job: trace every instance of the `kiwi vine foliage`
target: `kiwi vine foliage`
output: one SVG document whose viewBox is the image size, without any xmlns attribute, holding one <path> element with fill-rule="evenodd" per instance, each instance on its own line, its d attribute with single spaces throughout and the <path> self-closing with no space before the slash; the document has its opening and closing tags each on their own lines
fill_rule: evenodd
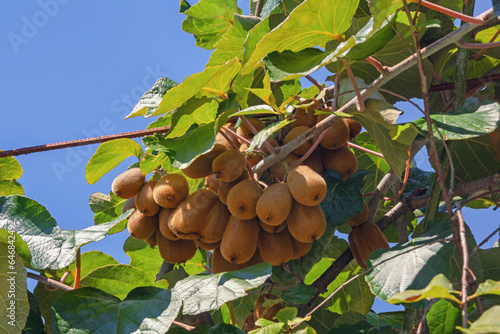
<svg viewBox="0 0 500 334">
<path fill-rule="evenodd" d="M 402 198 L 409 198 L 417 189 L 425 189 L 430 196 L 429 207 L 413 208 L 402 215 L 407 227 L 399 230 L 395 221 L 383 232 L 392 248 L 375 250 L 367 261 L 367 273 L 350 259 L 346 235 L 351 228 L 344 222 L 363 210 L 363 194 L 373 193 L 390 169 L 397 179 L 403 180 L 409 150 L 426 144 L 429 153 L 429 130 L 424 116 L 403 124 L 396 122 L 401 112 L 394 104 L 407 99 L 422 99 L 421 74 L 427 78 L 428 89 L 443 82 L 454 82 L 457 70 L 466 71 L 468 79 L 485 78 L 480 87 L 467 87 L 468 97 L 460 107 L 451 110 L 453 91 L 431 91 L 428 107 L 439 158 L 443 162 L 446 186 L 473 183 L 497 174 L 500 169 L 500 112 L 498 84 L 486 78 L 499 70 L 500 58 L 499 48 L 493 48 L 457 67 L 455 36 L 462 31 L 473 31 L 472 41 L 479 43 L 496 42 L 499 25 L 480 30 L 469 24 L 457 29 L 449 16 L 411 3 L 408 7 L 416 22 L 410 22 L 402 1 L 372 0 L 273 0 L 250 2 L 250 15 L 244 15 L 235 0 L 201 0 L 194 4 L 181 0 L 179 14 L 186 16 L 181 29 L 193 35 L 197 46 L 213 51 L 206 68 L 179 83 L 161 77 L 127 116 L 151 118 L 150 128 L 171 126 L 169 133 L 145 137 L 142 145 L 126 138 L 101 144 L 87 164 L 87 180 L 91 185 L 130 156 L 138 158 L 135 164 L 147 176 L 159 168 L 168 173 L 187 168 L 197 157 L 213 149 L 217 134 L 230 119 L 255 116 L 267 121 L 267 126 L 254 136 L 248 150 L 263 147 L 265 141 L 288 127 L 297 105 L 313 99 L 336 104 L 337 116 L 352 118 L 363 125 L 364 131 L 351 142 L 383 154 L 383 158 L 355 149 L 359 170 L 346 179 L 331 169 L 323 175 L 328 191 L 321 205 L 329 225 L 304 258 L 290 261 L 285 267 L 262 263 L 236 272 L 209 274 L 206 251 L 197 250 L 193 259 L 164 271 L 162 256 L 143 241 L 129 238 L 122 247 L 131 260 L 129 264 L 121 264 L 108 255 L 95 251 L 77 254 L 82 245 L 103 240 L 109 234 L 124 233 L 131 210 L 122 213 L 124 200 L 112 194 L 95 193 L 88 204 L 95 215 L 94 224 L 83 230 L 61 230 L 45 206 L 25 196 L 19 180 L 23 170 L 14 157 L 0 158 L 0 261 L 3 299 L 0 327 L 8 333 L 32 332 L 77 333 L 187 332 L 190 323 L 198 323 L 195 333 L 242 332 L 241 327 L 262 288 L 281 297 L 285 307 L 277 315 L 277 322 L 258 320 L 265 333 L 298 332 L 302 333 L 373 332 L 392 333 L 425 323 L 430 333 L 500 333 L 498 316 L 500 283 L 498 240 L 493 248 L 474 251 L 467 260 L 476 281 L 468 287 L 468 328 L 464 328 L 461 306 L 462 257 L 452 240 L 453 236 L 446 210 L 430 210 L 441 204 L 434 173 L 412 166 Z M 463 205 L 477 210 L 498 205 L 498 176 L 495 183 L 453 199 L 455 214 Z M 262 179 L 272 163 L 316 136 L 336 120 L 328 116 L 324 122 L 258 163 L 254 168 Z M 64 281 L 70 288 L 75 283 L 77 268 L 81 278 L 78 290 L 47 289 L 41 281 L 32 293 L 26 291 L 27 268 L 40 273 L 35 277 L 59 280 L 68 270 L 70 274 Z M 434 50 L 425 56 L 419 69 L 415 62 L 401 70 L 403 62 L 415 52 L 413 26 L 420 46 Z M 376 313 L 371 310 L 375 297 L 391 303 L 403 303 L 407 311 Z M 304 80 L 325 67 L 331 74 L 323 89 Z M 375 223 L 398 204 L 389 200 L 369 213 Z M 465 224 L 464 238 L 469 252 L 480 243 Z M 307 319 L 302 319 L 312 308 L 340 288 L 340 292 Z M 380 73 L 366 58 L 371 57 L 399 74 Z M 441 5 L 461 13 L 461 1 L 441 1 Z M 188 179 L 190 193 L 203 186 L 203 179 Z M 356 85 L 361 92 L 365 110 L 356 110 Z M 498 15 L 499 1 L 492 1 L 491 17 Z M 451 159 L 439 138 L 444 136 Z M 326 274 L 333 268 L 339 272 L 333 277 Z M 348 78 L 348 68 L 356 79 Z"/>
</svg>

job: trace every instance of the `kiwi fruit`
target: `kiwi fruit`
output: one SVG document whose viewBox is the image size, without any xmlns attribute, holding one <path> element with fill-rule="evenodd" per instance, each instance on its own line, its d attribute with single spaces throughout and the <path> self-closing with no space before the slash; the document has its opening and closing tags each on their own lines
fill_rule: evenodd
<svg viewBox="0 0 500 334">
<path fill-rule="evenodd" d="M 349 129 L 349 140 L 351 140 L 355 138 L 360 133 L 362 129 L 362 125 L 358 122 L 353 119 L 349 118 L 342 118 L 342 119 Z"/>
<path fill-rule="evenodd" d="M 274 148 L 280 147 L 279 146 L 279 144 L 277 140 L 273 137 L 269 137 L 268 139 L 267 137 L 267 142 Z M 265 144 L 261 146 L 261 148 L 265 154 L 269 155 L 270 154 L 271 154 L 270 150 L 268 148 Z"/>
<path fill-rule="evenodd" d="M 227 206 L 232 215 L 240 219 L 246 220 L 251 219 L 257 216 L 256 207 L 258 201 L 262 193 L 262 188 L 258 182 L 248 179 L 249 180 L 244 180 L 232 187 L 227 196 Z"/>
<path fill-rule="evenodd" d="M 264 190 L 256 205 L 256 212 L 260 220 L 266 224 L 272 226 L 277 226 L 283 223 L 286 219 L 290 211 L 293 200 L 292 196 L 287 184 L 283 183 L 275 183 Z"/>
<path fill-rule="evenodd" d="M 227 197 L 230 190 L 237 184 L 244 180 L 249 179 L 249 174 L 247 170 L 245 168 L 245 170 L 240 177 L 235 180 L 231 182 L 224 182 L 220 181 L 217 193 L 222 203 L 227 204 Z"/>
<path fill-rule="evenodd" d="M 221 241 L 213 243 L 206 243 L 200 240 L 194 240 L 194 241 L 198 247 L 199 248 L 207 251 L 209 250 L 213 250 L 219 247 L 220 247 Z"/>
<path fill-rule="evenodd" d="M 149 237 L 143 240 L 152 248 L 157 245 L 157 241 L 156 234 L 159 233 L 158 230 L 157 228 L 154 233 Z"/>
<path fill-rule="evenodd" d="M 150 237 L 155 232 L 158 227 L 159 223 L 159 219 L 157 215 L 153 216 L 147 216 L 142 213 L 138 210 L 135 210 L 130 216 L 127 223 L 127 228 L 131 236 L 136 239 L 144 240 Z"/>
<path fill-rule="evenodd" d="M 138 192 L 141 188 L 145 181 L 145 176 L 142 172 L 140 168 L 131 168 L 122 173 L 115 178 L 112 183 L 111 188 L 113 193 L 118 197 L 124 199 L 128 199 L 134 197 Z"/>
<path fill-rule="evenodd" d="M 339 173 L 344 181 L 352 175 L 357 170 L 358 166 L 358 162 L 356 156 L 347 146 L 343 146 L 335 150 L 322 150 L 322 159 L 325 170 L 333 170 Z"/>
<path fill-rule="evenodd" d="M 263 156 L 261 154 L 257 153 L 252 153 L 254 154 L 250 154 L 246 155 L 246 158 L 251 167 L 255 166 L 256 164 L 262 160 L 263 160 Z M 248 150 L 249 146 L 250 145 L 246 143 L 242 143 L 239 149 L 242 152 L 244 152 Z"/>
<path fill-rule="evenodd" d="M 285 145 L 289 143 L 296 138 L 301 135 L 305 132 L 309 130 L 310 128 L 306 126 L 298 126 L 291 129 L 286 136 L 284 140 Z M 308 151 L 312 146 L 312 142 L 313 141 L 309 140 L 304 143 L 295 149 L 292 153 L 296 155 L 301 156 L 307 153 Z"/>
<path fill-rule="evenodd" d="M 291 127 L 294 128 L 300 126 L 305 126 L 310 127 L 314 126 L 317 122 L 317 115 L 315 114 L 315 110 L 317 109 L 321 109 L 321 107 L 320 103 L 317 102 L 313 103 L 308 107 L 306 108 L 299 108 L 295 111 L 294 116 L 295 122 L 291 123 Z"/>
<path fill-rule="evenodd" d="M 285 229 L 281 232 L 272 234 L 265 231 L 261 229 L 259 236 L 258 242 L 258 246 L 259 252 L 261 256 L 264 261 L 273 265 L 278 266 L 283 264 L 287 262 L 292 258 L 293 254 L 293 244 L 289 233 L 287 229 Z"/>
<path fill-rule="evenodd" d="M 234 150 L 228 150 L 224 152 L 214 159 L 212 163 L 212 170 L 216 175 L 217 178 L 224 182 L 231 182 L 237 179 L 242 174 L 246 167 L 247 162 L 244 154 L 238 150 L 232 149 Z"/>
<path fill-rule="evenodd" d="M 259 221 L 262 229 L 269 233 L 278 233 L 285 229 L 287 226 L 287 225 L 286 221 L 276 226 L 267 225 L 260 220 Z"/>
<path fill-rule="evenodd" d="M 166 238 L 174 241 L 179 239 L 171 230 L 168 225 L 168 221 L 172 212 L 173 212 L 173 209 L 167 208 L 162 208 L 159 213 L 158 215 L 159 221 L 159 230 L 162 235 Z"/>
<path fill-rule="evenodd" d="M 261 294 L 255 301 L 253 313 L 254 317 L 254 322 L 261 318 L 263 318 L 268 320 L 273 321 L 273 319 L 280 310 L 283 309 L 283 303 L 282 299 L 273 294 L 268 293 L 264 294 Z"/>
<path fill-rule="evenodd" d="M 349 128 L 346 124 L 342 119 L 338 119 L 335 123 L 325 130 L 326 132 L 321 141 L 320 140 L 320 145 L 325 148 L 331 150 L 336 149 L 346 144 L 349 138 Z M 324 119 L 330 115 L 324 114 L 318 115 L 318 122 Z M 313 141 L 315 141 L 319 136 L 318 134 Z"/>
<path fill-rule="evenodd" d="M 322 176 L 317 173 L 311 168 L 305 165 L 299 165 L 290 170 L 287 175 L 287 184 L 294 199 L 301 204 L 309 206 L 317 206 L 325 198 L 327 190 L 326 183 Z"/>
<path fill-rule="evenodd" d="M 218 190 L 220 181 L 216 178 L 215 174 L 211 174 L 205 178 L 205 187 L 210 190 L 214 192 L 214 193 L 218 193 Z"/>
<path fill-rule="evenodd" d="M 308 166 L 320 175 L 323 175 L 325 171 L 321 157 L 321 155 L 319 152 L 318 148 L 312 152 L 302 163 L 304 165 Z"/>
<path fill-rule="evenodd" d="M 212 270 L 214 274 L 225 272 L 238 270 L 246 268 L 259 263 L 264 262 L 260 255 L 259 251 L 257 249 L 256 251 L 250 260 L 244 263 L 240 264 L 234 264 L 228 261 L 223 257 L 221 253 L 220 248 L 216 248 L 212 254 Z"/>
<path fill-rule="evenodd" d="M 280 181 L 278 182 L 284 181 L 287 170 L 285 164 L 281 161 L 279 161 L 279 162 L 269 167 L 269 172 L 271 181 L 273 182 Z"/>
<path fill-rule="evenodd" d="M 245 317 L 243 322 L 241 328 L 245 333 L 247 333 L 253 330 L 256 326 L 255 324 L 253 310 Z"/>
<path fill-rule="evenodd" d="M 130 198 L 125 201 L 122 207 L 122 213 L 124 213 L 130 209 L 135 209 L 135 196 Z"/>
<path fill-rule="evenodd" d="M 206 243 L 214 243 L 221 240 L 225 227 L 229 218 L 229 213 L 226 207 L 218 198 L 216 194 L 209 190 L 204 188 L 196 191 L 180 204 L 171 214 L 168 220 L 168 226 L 174 234 L 183 239 L 198 239 Z"/>
<path fill-rule="evenodd" d="M 184 263 L 194 257 L 196 250 L 196 245 L 193 240 L 186 240 L 180 239 L 176 241 L 170 240 L 164 237 L 161 233 L 157 233 L 157 243 L 160 255 L 166 262 L 175 264 Z"/>
<path fill-rule="evenodd" d="M 228 221 L 228 223 L 224 232 L 220 246 L 220 250 L 224 258 L 231 263 L 235 264 L 239 264 L 247 262 L 251 259 L 257 249 L 257 245 L 260 229 L 260 225 L 258 219 L 242 220 L 231 215 Z"/>
<path fill-rule="evenodd" d="M 150 180 L 143 184 L 143 185 L 139 191 L 136 196 L 135 205 L 138 211 L 139 211 L 145 215 L 149 216 L 153 216 L 157 214 L 160 210 L 160 206 L 155 202 L 153 194 L 153 190 L 157 182 L 156 180 Z"/>
<path fill-rule="evenodd" d="M 346 220 L 346 223 L 350 225 L 351 226 L 358 226 L 362 224 L 368 220 L 369 218 L 369 210 L 367 205 L 364 201 L 363 203 L 363 210 L 361 213 L 353 215 L 351 218 Z"/>
<path fill-rule="evenodd" d="M 189 185 L 184 175 L 175 173 L 171 173 L 173 174 L 168 174 L 161 177 L 156 184 L 153 190 L 153 196 L 156 203 L 162 207 L 167 208 L 174 208 L 178 206 L 189 194 Z"/>
<path fill-rule="evenodd" d="M 237 134 L 245 138 L 250 141 L 253 139 L 254 135 L 252 131 L 248 128 L 246 124 L 242 121 L 240 126 L 236 129 Z M 262 121 L 258 119 L 254 118 L 248 118 L 248 120 L 258 132 L 265 128 L 265 123 Z M 240 139 L 237 139 L 241 142 L 239 143 L 241 143 L 245 142 Z"/>
<path fill-rule="evenodd" d="M 311 243 L 319 239 L 325 233 L 327 221 L 320 206 L 309 206 L 303 205 L 297 202 L 294 202 L 287 220 L 288 231 L 292 237 L 301 242 L 306 243 Z"/>
<path fill-rule="evenodd" d="M 225 134 L 230 138 L 234 138 L 233 135 L 223 128 L 221 128 L 218 133 L 217 133 L 215 138 L 216 144 L 219 144 L 224 146 L 228 149 L 232 149 L 234 148 L 232 144 L 226 138 L 221 132 Z M 236 131 L 232 125 L 232 124 L 229 123 L 225 125 L 227 127 L 235 132 L 237 132 Z M 241 144 L 235 139 L 231 141 L 237 146 Z"/>
<path fill-rule="evenodd" d="M 212 163 L 214 159 L 227 150 L 226 146 L 219 144 L 215 144 L 211 151 L 208 152 L 197 157 L 188 167 L 181 170 L 183 174 L 190 178 L 194 179 L 206 177 L 212 173 Z"/>
<path fill-rule="evenodd" d="M 348 236 L 348 239 L 350 247 L 355 259 L 360 267 L 365 268 L 367 267 L 366 261 L 371 253 L 375 250 L 381 248 L 390 248 L 387 240 L 378 226 L 369 220 L 358 226 L 354 226 Z"/>
<path fill-rule="evenodd" d="M 293 252 L 292 259 L 298 259 L 304 256 L 309 252 L 312 247 L 313 243 L 304 243 L 299 241 L 292 237 L 293 248 Z"/>
</svg>

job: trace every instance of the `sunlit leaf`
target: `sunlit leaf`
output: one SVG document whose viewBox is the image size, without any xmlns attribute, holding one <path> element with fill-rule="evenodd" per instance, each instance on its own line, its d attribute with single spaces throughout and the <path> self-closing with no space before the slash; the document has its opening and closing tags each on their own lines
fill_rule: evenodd
<svg viewBox="0 0 500 334">
<path fill-rule="evenodd" d="M 167 78 L 164 77 L 157 80 L 151 89 L 144 93 L 129 115 L 125 116 L 128 118 L 145 115 L 147 113 L 151 114 L 155 112 L 159 105 L 161 101 L 164 94 L 170 89 L 179 84 Z"/>
</svg>

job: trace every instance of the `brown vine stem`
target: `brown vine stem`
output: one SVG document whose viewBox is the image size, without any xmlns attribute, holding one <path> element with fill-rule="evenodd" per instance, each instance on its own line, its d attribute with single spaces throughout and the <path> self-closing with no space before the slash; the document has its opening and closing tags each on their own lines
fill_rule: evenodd
<svg viewBox="0 0 500 334">
<path fill-rule="evenodd" d="M 432 9 L 452 17 L 458 19 L 462 20 L 462 21 L 477 25 L 482 25 L 484 22 L 484 20 L 480 18 L 476 18 L 457 12 L 454 11 L 447 8 L 430 2 L 425 0 L 408 0 L 409 2 L 418 3 L 430 9 Z"/>
<path fill-rule="evenodd" d="M 257 131 L 255 127 L 251 124 L 245 116 L 240 116 L 241 119 L 255 136 L 259 131 Z M 266 140 L 264 141 L 264 145 L 268 150 L 269 152 L 274 153 L 275 153 L 275 148 Z"/>
<path fill-rule="evenodd" d="M 223 129 L 235 137 L 243 141 L 248 144 L 251 144 L 251 141 L 241 136 L 229 128 L 225 126 L 222 126 Z M 221 131 L 221 134 L 229 141 L 228 137 Z M 232 144 L 233 147 L 238 148 L 237 146 Z M 231 143 L 233 143 L 232 139 L 230 142 Z"/>
<path fill-rule="evenodd" d="M 67 291 L 73 290 L 73 288 L 72 287 L 60 282 L 56 280 L 51 279 L 41 275 L 30 272 L 27 272 L 27 277 L 38 281 L 45 284 L 61 289 Z"/>
<path fill-rule="evenodd" d="M 482 56 L 488 49 L 488 47 L 484 48 L 482 48 L 478 53 L 468 58 L 471 60 L 475 60 Z M 497 37 L 498 37 L 500 33 L 500 29 L 497 29 L 496 33 L 493 35 L 489 42 L 489 43 L 493 43 Z"/>
<path fill-rule="evenodd" d="M 467 291 L 468 283 L 467 279 L 469 268 L 469 259 L 467 245 L 465 226 L 465 223 L 462 215 L 460 202 L 455 202 L 457 207 L 456 214 L 458 220 L 459 226 L 460 237 L 462 258 L 462 266 L 461 289 L 462 311 L 462 328 L 468 328 L 468 324 L 467 322 L 468 316 L 467 305 L 468 295 Z"/>
<path fill-rule="evenodd" d="M 290 169 L 295 167 L 299 165 L 310 156 L 317 147 L 323 138 L 326 134 L 326 130 L 319 135 L 319 136 L 308 151 L 301 157 L 295 161 L 294 161 L 291 163 L 289 163 L 289 167 Z"/>
<path fill-rule="evenodd" d="M 188 331 L 191 331 L 195 329 L 195 327 L 185 324 L 181 322 L 177 321 L 174 320 L 172 323 L 174 325 L 182 328 Z"/>
<path fill-rule="evenodd" d="M 380 153 L 366 148 L 350 142 L 347 142 L 348 146 L 352 147 L 367 153 L 378 157 L 384 159 L 386 158 Z"/>
<path fill-rule="evenodd" d="M 322 86 L 324 85 L 322 85 L 315 79 L 310 75 L 306 75 L 305 78 L 315 85 L 320 91 L 322 91 L 326 88 Z"/>
<path fill-rule="evenodd" d="M 461 48 L 470 49 L 487 49 L 491 48 L 498 47 L 500 46 L 500 42 L 482 43 L 472 43 L 459 42 L 455 43 Z"/>
<path fill-rule="evenodd" d="M 76 255 L 76 266 L 74 284 L 73 289 L 78 289 L 80 284 L 81 272 L 81 263 L 80 248 L 78 248 Z"/>
<path fill-rule="evenodd" d="M 361 94 L 353 73 L 350 67 L 348 60 L 343 58 L 342 61 L 349 77 L 353 86 L 357 99 L 359 112 L 363 112 L 365 108 L 364 101 L 364 100 Z"/>
<path fill-rule="evenodd" d="M 165 127 L 162 127 L 137 131 L 123 133 L 83 139 L 62 142 L 22 148 L 4 151 L 0 151 L 0 158 L 11 156 L 16 156 L 33 153 L 54 150 L 72 147 L 89 145 L 97 143 L 101 143 L 117 139 L 126 138 L 133 138 L 146 136 L 155 134 L 156 133 L 164 133 L 170 130 L 170 125 Z"/>
</svg>

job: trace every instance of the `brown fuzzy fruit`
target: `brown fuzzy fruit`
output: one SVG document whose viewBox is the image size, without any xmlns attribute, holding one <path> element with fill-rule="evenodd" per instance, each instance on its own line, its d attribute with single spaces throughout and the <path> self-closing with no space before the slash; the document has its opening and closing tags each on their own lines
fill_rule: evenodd
<svg viewBox="0 0 500 334">
<path fill-rule="evenodd" d="M 251 167 L 255 166 L 256 164 L 262 160 L 263 160 L 263 156 L 261 154 L 257 153 L 252 153 L 254 154 L 246 154 L 246 158 Z M 242 152 L 244 152 L 248 150 L 249 146 L 250 145 L 246 143 L 242 143 L 239 149 Z"/>
<path fill-rule="evenodd" d="M 298 126 L 291 129 L 286 136 L 284 140 L 285 145 L 289 143 L 296 138 L 301 135 L 305 132 L 309 130 L 310 128 L 306 126 Z M 312 146 L 312 142 L 313 141 L 309 140 L 304 143 L 295 149 L 292 153 L 296 155 L 301 156 L 305 154 L 311 147 Z"/>
<path fill-rule="evenodd" d="M 352 226 L 358 226 L 364 223 L 365 222 L 369 219 L 369 210 L 367 205 L 364 201 L 363 204 L 363 210 L 361 213 L 353 215 L 350 219 L 346 220 L 346 223 Z"/>
<path fill-rule="evenodd" d="M 159 233 L 157 228 L 157 230 L 148 238 L 144 239 L 145 242 L 153 248 L 153 247 L 157 245 L 157 239 L 156 234 Z"/>
<path fill-rule="evenodd" d="M 311 243 L 319 239 L 325 233 L 327 221 L 320 206 L 306 206 L 296 202 L 294 202 L 287 220 L 288 230 L 292 237 L 301 242 L 306 243 Z"/>
<path fill-rule="evenodd" d="M 224 182 L 220 181 L 219 184 L 218 192 L 217 193 L 221 201 L 225 204 L 227 204 L 227 197 L 230 190 L 237 184 L 244 180 L 249 179 L 249 174 L 247 170 L 245 168 L 245 170 L 240 177 L 235 180 L 231 182 Z"/>
<path fill-rule="evenodd" d="M 325 134 L 320 142 L 320 145 L 325 148 L 331 150 L 336 149 L 346 144 L 348 140 L 349 136 L 349 129 L 345 122 L 339 119 L 327 129 Z M 318 116 L 318 122 L 324 119 L 330 115 L 323 114 Z M 314 138 L 314 142 L 319 136 L 319 135 Z"/>
<path fill-rule="evenodd" d="M 253 330 L 256 326 L 255 324 L 253 311 L 246 316 L 242 324 L 241 329 L 246 333 L 247 333 Z"/>
<path fill-rule="evenodd" d="M 170 217 L 170 216 L 174 209 L 166 208 L 162 208 L 159 213 L 158 215 L 159 219 L 159 230 L 162 235 L 166 238 L 174 241 L 179 239 L 170 229 L 168 225 L 168 221 Z"/>
<path fill-rule="evenodd" d="M 144 183 L 145 181 L 145 177 L 142 173 L 141 168 L 131 168 L 122 173 L 115 178 L 112 183 L 111 188 L 113 193 L 118 197 L 124 199 L 128 199 L 134 197 L 138 192 Z"/>
<path fill-rule="evenodd" d="M 240 219 L 246 220 L 254 218 L 257 216 L 256 207 L 258 201 L 263 191 L 259 183 L 253 180 L 248 179 L 236 184 L 229 192 L 227 198 L 227 206 L 232 215 Z"/>
<path fill-rule="evenodd" d="M 317 149 L 311 153 L 303 162 L 302 164 L 308 166 L 320 175 L 323 175 L 325 171 L 321 157 L 321 155 L 318 151 L 318 149 Z"/>
<path fill-rule="evenodd" d="M 237 129 L 237 134 L 251 141 L 253 139 L 254 135 L 254 134 L 243 121 L 242 121 L 240 126 Z M 254 118 L 248 118 L 248 120 L 258 132 L 265 128 L 265 123 L 258 119 Z M 239 139 L 240 143 L 243 143 L 243 141 Z"/>
<path fill-rule="evenodd" d="M 207 243 L 203 242 L 200 240 L 194 240 L 198 248 L 205 250 L 213 250 L 220 247 L 221 241 L 213 243 Z"/>
<path fill-rule="evenodd" d="M 358 122 L 350 118 L 343 118 L 341 119 L 345 122 L 349 129 L 349 140 L 354 139 L 360 133 L 362 129 L 362 125 Z"/>
<path fill-rule="evenodd" d="M 160 206 L 155 202 L 153 194 L 153 190 L 157 182 L 156 180 L 150 180 L 144 184 L 139 191 L 136 196 L 135 205 L 138 211 L 139 211 L 145 215 L 149 216 L 153 216 L 157 214 L 160 210 Z"/>
<path fill-rule="evenodd" d="M 157 243 L 160 255 L 166 262 L 178 264 L 179 263 L 184 263 L 189 260 L 195 255 L 196 251 L 196 245 L 193 240 L 186 240 L 180 239 L 176 241 L 173 241 L 166 238 L 160 233 L 157 233 Z"/>
<path fill-rule="evenodd" d="M 252 258 L 248 262 L 240 264 L 233 264 L 227 261 L 222 255 L 220 251 L 220 248 L 216 248 L 213 252 L 212 257 L 212 270 L 214 274 L 225 272 L 238 270 L 246 268 L 259 263 L 263 262 L 258 250 L 257 250 Z"/>
<path fill-rule="evenodd" d="M 205 187 L 210 190 L 214 192 L 214 193 L 218 193 L 218 190 L 220 181 L 216 178 L 215 174 L 211 174 L 205 178 Z"/>
<path fill-rule="evenodd" d="M 254 314 L 254 321 L 257 321 L 258 319 L 263 318 L 268 320 L 273 321 L 273 319 L 280 310 L 283 309 L 283 304 L 282 299 L 272 294 L 266 293 L 268 294 L 263 294 L 259 296 L 255 302 L 254 307 L 253 316 Z"/>
<path fill-rule="evenodd" d="M 260 231 L 258 243 L 258 248 L 262 258 L 264 261 L 276 266 L 281 265 L 287 262 L 292 258 L 293 254 L 293 244 L 289 233 L 287 229 L 284 229 L 283 231 L 274 234 L 268 233 L 263 230 Z"/>
<path fill-rule="evenodd" d="M 222 132 L 228 136 L 232 141 L 235 145 L 239 146 L 240 144 L 238 140 L 229 132 L 223 128 L 221 128 L 217 134 L 215 139 L 216 143 L 224 146 L 228 149 L 233 149 L 234 147 L 233 146 L 222 133 Z M 227 127 L 233 131 L 236 131 L 232 125 L 232 124 L 229 123 L 225 125 Z"/>
<path fill-rule="evenodd" d="M 162 207 L 167 208 L 174 208 L 178 206 L 189 194 L 189 185 L 184 175 L 180 174 L 173 173 L 162 176 L 156 184 L 153 190 L 153 196 L 156 203 Z"/>
<path fill-rule="evenodd" d="M 130 216 L 127 223 L 127 228 L 131 236 L 136 239 L 144 240 L 150 237 L 155 232 L 158 227 L 159 221 L 157 215 L 153 216 L 147 216 L 136 209 Z"/>
<path fill-rule="evenodd" d="M 305 108 L 299 108 L 295 111 L 294 116 L 295 121 L 290 124 L 292 128 L 300 126 L 305 126 L 310 127 L 314 126 L 317 122 L 317 115 L 315 115 L 315 109 L 321 109 L 321 104 L 317 102 L 312 104 L 309 107 Z"/>
<path fill-rule="evenodd" d="M 333 170 L 338 172 L 341 176 L 344 181 L 351 176 L 357 170 L 358 166 L 358 162 L 356 156 L 347 146 L 343 146 L 335 150 L 326 150 L 326 149 L 322 151 L 322 159 L 325 170 Z"/>
<path fill-rule="evenodd" d="M 375 250 L 381 248 L 390 248 L 387 240 L 378 226 L 371 221 L 367 221 L 359 226 L 354 226 L 348 236 L 349 244 L 352 252 L 359 266 L 366 269 L 366 261 L 371 253 Z"/>
<path fill-rule="evenodd" d="M 214 159 L 227 150 L 225 146 L 220 144 L 216 144 L 210 152 L 203 154 L 199 156 L 186 168 L 181 170 L 186 176 L 193 179 L 206 177 L 212 173 L 212 163 Z"/>
<path fill-rule="evenodd" d="M 237 179 L 242 174 L 246 167 L 246 160 L 245 155 L 238 150 L 232 149 L 234 150 L 228 150 L 223 153 L 213 160 L 212 165 L 212 170 L 216 175 L 217 178 L 224 182 L 231 182 Z"/>
<path fill-rule="evenodd" d="M 241 220 L 231 215 L 223 235 L 220 250 L 226 260 L 234 264 L 239 264 L 247 262 L 252 258 L 257 248 L 257 244 L 260 230 L 260 225 L 258 219 Z"/>
<path fill-rule="evenodd" d="M 293 200 L 292 195 L 286 183 L 275 183 L 264 190 L 256 205 L 256 211 L 260 220 L 266 224 L 272 226 L 277 226 L 283 223 L 286 219 L 290 211 Z"/>
<path fill-rule="evenodd" d="M 299 241 L 292 237 L 293 249 L 293 254 L 292 259 L 298 259 L 304 256 L 309 252 L 312 247 L 313 243 L 304 243 Z"/>
<path fill-rule="evenodd" d="M 318 205 L 326 197 L 327 188 L 326 183 L 322 176 L 317 173 L 311 168 L 308 166 L 300 165 L 291 169 L 288 173 L 286 182 L 294 199 L 303 205 L 312 206 Z"/>
<path fill-rule="evenodd" d="M 174 234 L 183 239 L 198 239 L 206 243 L 214 243 L 220 241 L 229 218 L 229 213 L 225 205 L 220 201 L 215 193 L 207 189 L 199 189 L 192 194 L 185 200 L 172 212 L 168 221 L 168 226 Z"/>
<path fill-rule="evenodd" d="M 281 232 L 283 230 L 287 227 L 287 222 L 285 221 L 282 223 L 276 226 L 271 226 L 266 224 L 259 220 L 259 222 L 261 226 L 262 229 L 267 232 L 272 234 Z"/>
<path fill-rule="evenodd" d="M 269 172 L 271 181 L 274 182 L 279 181 L 277 182 L 282 182 L 284 179 L 287 171 L 285 165 L 282 161 L 279 161 L 279 162 L 269 167 Z"/>
<path fill-rule="evenodd" d="M 135 195 L 134 197 L 127 199 L 124 203 L 122 207 L 122 213 L 124 213 L 130 209 L 135 209 Z"/>
</svg>

